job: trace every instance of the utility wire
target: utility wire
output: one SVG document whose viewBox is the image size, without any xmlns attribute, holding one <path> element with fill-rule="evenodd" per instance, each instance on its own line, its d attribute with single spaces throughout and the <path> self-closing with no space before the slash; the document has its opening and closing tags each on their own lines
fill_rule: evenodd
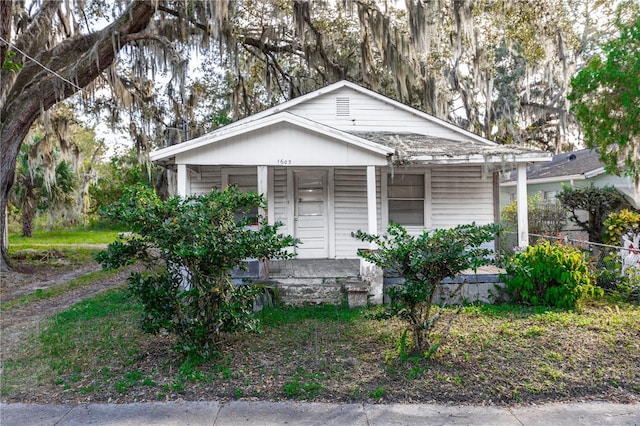
<svg viewBox="0 0 640 426">
<path fill-rule="evenodd" d="M 56 72 L 47 67 L 40 62 L 23 51 L 11 43 L 0 36 L 0 41 L 5 43 L 14 50 L 15 50 L 21 54 L 35 63 L 48 72 L 52 74 L 80 91 L 84 90 L 79 86 Z"/>
</svg>

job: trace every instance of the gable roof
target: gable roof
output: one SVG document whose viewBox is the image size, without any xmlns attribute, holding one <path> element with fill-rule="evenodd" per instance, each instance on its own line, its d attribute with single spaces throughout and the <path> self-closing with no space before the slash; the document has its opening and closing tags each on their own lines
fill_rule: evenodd
<svg viewBox="0 0 640 426">
<path fill-rule="evenodd" d="M 390 148 L 319 123 L 284 111 L 247 121 L 240 126 L 229 125 L 197 138 L 150 153 L 151 161 L 162 162 L 178 154 L 205 146 L 217 143 L 238 135 L 262 129 L 281 123 L 288 123 L 311 131 L 338 139 L 346 143 L 383 156 L 390 156 L 394 154 L 394 150 Z"/>
<path fill-rule="evenodd" d="M 556 182 L 573 179 L 586 179 L 606 173 L 605 172 L 604 165 L 600 160 L 599 155 L 595 150 L 587 149 L 583 149 L 574 152 L 558 154 L 554 156 L 550 162 L 534 165 L 527 167 L 527 178 L 529 183 Z M 503 181 L 508 184 L 517 180 L 517 173 L 512 173 Z"/>
<path fill-rule="evenodd" d="M 551 155 L 542 151 L 498 144 L 443 120 L 353 83 L 343 80 L 285 102 L 227 125 L 210 133 L 188 141 L 152 152 L 150 156 L 151 160 L 162 163 L 171 163 L 176 155 L 244 133 L 280 122 L 287 122 L 319 133 L 328 135 L 359 147 L 381 155 L 394 155 L 394 160 L 410 162 L 469 162 L 474 161 L 506 163 L 548 161 Z M 382 102 L 426 121 L 448 129 L 459 135 L 461 140 L 446 139 L 411 133 L 375 131 L 371 132 L 343 131 L 302 117 L 291 112 L 293 107 L 344 88 L 347 88 Z"/>
</svg>

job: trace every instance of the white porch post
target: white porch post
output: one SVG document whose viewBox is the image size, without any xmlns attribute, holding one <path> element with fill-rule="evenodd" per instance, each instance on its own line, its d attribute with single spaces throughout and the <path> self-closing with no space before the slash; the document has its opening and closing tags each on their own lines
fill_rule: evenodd
<svg viewBox="0 0 640 426">
<path fill-rule="evenodd" d="M 525 249 L 529 244 L 528 222 L 527 177 L 527 165 L 524 163 L 518 165 L 517 192 L 517 204 L 518 212 L 517 210 L 518 224 L 518 247 Z"/>
<path fill-rule="evenodd" d="M 257 166 L 257 187 L 258 193 L 264 197 L 267 201 L 272 195 L 268 193 L 268 166 Z M 261 207 L 259 210 L 259 215 L 268 219 L 270 212 L 266 209 Z"/>
<path fill-rule="evenodd" d="M 376 204 L 377 206 L 376 195 L 376 183 L 375 166 L 367 166 L 367 190 L 368 224 L 368 233 L 373 235 L 378 233 L 377 218 L 377 211 Z M 375 248 L 373 245 L 369 248 Z"/>
<path fill-rule="evenodd" d="M 372 304 L 382 304 L 383 300 L 383 270 L 374 264 L 363 259 L 360 259 L 360 274 L 363 281 L 369 285 L 369 299 Z M 376 173 L 375 166 L 367 166 L 367 200 L 368 222 L 368 233 L 373 235 L 378 233 L 377 216 L 376 178 Z M 372 243 L 369 248 L 376 249 L 377 247 Z"/>
<path fill-rule="evenodd" d="M 177 164 L 177 195 L 181 197 L 186 197 L 188 194 L 188 181 L 187 168 L 186 164 Z"/>
<path fill-rule="evenodd" d="M 267 200 L 271 199 L 271 194 L 269 192 L 268 181 L 268 167 L 262 165 L 257 167 L 257 188 L 258 194 L 262 195 Z M 260 279 L 269 279 L 269 258 L 260 258 L 258 261 L 258 275 Z M 269 215 L 274 213 L 269 212 L 269 208 L 260 207 L 258 211 L 259 216 L 267 219 L 268 223 L 272 223 L 269 220 Z"/>
</svg>

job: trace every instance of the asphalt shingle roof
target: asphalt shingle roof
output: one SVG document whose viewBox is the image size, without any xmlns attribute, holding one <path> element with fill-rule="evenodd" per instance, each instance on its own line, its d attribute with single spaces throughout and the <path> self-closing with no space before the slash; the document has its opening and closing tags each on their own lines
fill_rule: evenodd
<svg viewBox="0 0 640 426">
<path fill-rule="evenodd" d="M 509 145 L 499 145 L 484 143 L 472 140 L 453 140 L 412 133 L 400 132 L 371 132 L 353 131 L 347 133 L 395 149 L 399 160 L 405 159 L 411 161 L 412 158 L 423 156 L 446 157 L 493 156 L 501 156 L 518 155 L 530 153 L 537 153 L 541 151 Z"/>
<path fill-rule="evenodd" d="M 599 160 L 599 155 L 596 151 L 589 149 L 584 149 L 573 152 L 557 154 L 553 157 L 552 161 L 538 164 L 527 167 L 527 179 L 531 180 L 535 179 L 550 178 L 563 176 L 580 175 L 602 168 L 605 165 Z M 517 178 L 517 172 L 513 172 L 505 181 L 515 181 Z"/>
</svg>

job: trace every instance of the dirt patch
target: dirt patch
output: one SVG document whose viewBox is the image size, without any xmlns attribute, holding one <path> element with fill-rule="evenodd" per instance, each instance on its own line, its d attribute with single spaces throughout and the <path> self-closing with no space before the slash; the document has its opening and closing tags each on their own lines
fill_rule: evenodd
<svg viewBox="0 0 640 426">
<path fill-rule="evenodd" d="M 78 288 L 72 289 L 62 294 L 26 304 L 3 311 L 0 317 L 0 359 L 4 359 L 6 354 L 11 353 L 21 341 L 24 334 L 37 328 L 39 324 L 43 319 L 62 311 L 79 302 L 106 290 L 124 284 L 131 271 L 129 267 L 106 279 L 93 282 Z M 0 274 L 0 301 L 8 302 L 39 290 L 45 290 L 99 270 L 100 265 L 92 261 L 88 263 L 80 263 L 68 260 L 61 252 L 54 250 L 48 250 L 42 254 L 41 263 L 34 264 L 31 256 L 28 260 L 21 256 L 14 258 L 13 271 Z"/>
</svg>

